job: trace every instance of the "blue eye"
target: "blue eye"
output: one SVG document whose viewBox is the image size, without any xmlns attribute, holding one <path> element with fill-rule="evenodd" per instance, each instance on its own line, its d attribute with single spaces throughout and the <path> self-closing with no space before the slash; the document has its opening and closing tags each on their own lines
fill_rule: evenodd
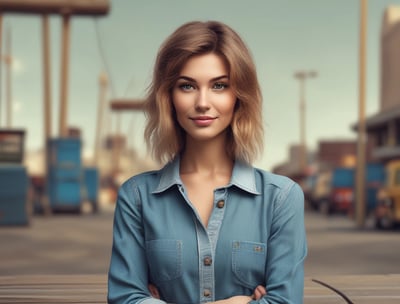
<svg viewBox="0 0 400 304">
<path fill-rule="evenodd" d="M 228 87 L 228 84 L 224 83 L 218 83 L 220 82 L 216 83 L 213 85 L 213 89 L 218 90 L 222 90 Z"/>
<path fill-rule="evenodd" d="M 180 88 L 185 91 L 193 90 L 194 88 L 194 86 L 188 83 L 182 83 L 184 84 L 180 84 L 179 87 Z"/>
</svg>

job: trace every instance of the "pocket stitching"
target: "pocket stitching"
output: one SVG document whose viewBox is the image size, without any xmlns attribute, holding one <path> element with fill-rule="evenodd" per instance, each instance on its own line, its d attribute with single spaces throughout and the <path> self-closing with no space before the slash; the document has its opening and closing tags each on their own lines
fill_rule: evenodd
<svg viewBox="0 0 400 304">
<path fill-rule="evenodd" d="M 263 263 L 262 261 L 263 269 L 263 273 L 265 270 L 266 248 L 266 244 L 262 243 L 243 241 L 232 241 L 232 269 L 235 276 L 238 280 L 246 286 L 253 289 L 255 285 L 262 283 L 260 282 L 249 282 L 243 278 L 243 272 L 240 268 L 238 264 L 239 259 L 237 257 L 240 252 L 252 253 L 251 257 L 256 256 L 263 257 Z M 261 247 L 262 251 L 258 252 Z"/>
<path fill-rule="evenodd" d="M 182 274 L 182 240 L 162 239 L 160 240 L 155 240 L 147 241 L 146 247 L 149 258 L 154 261 L 154 252 L 158 252 L 158 254 L 164 252 L 172 251 L 175 253 L 174 266 L 175 264 L 174 270 L 166 274 L 161 275 L 161 274 L 153 264 L 154 268 L 149 265 L 149 269 L 153 269 L 154 276 L 154 280 L 161 282 L 167 282 L 179 278 Z M 163 244 L 163 246 L 159 245 Z"/>
</svg>

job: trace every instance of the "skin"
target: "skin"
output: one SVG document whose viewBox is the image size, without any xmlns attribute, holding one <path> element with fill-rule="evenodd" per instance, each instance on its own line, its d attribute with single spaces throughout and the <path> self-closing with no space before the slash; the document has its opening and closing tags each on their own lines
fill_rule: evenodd
<svg viewBox="0 0 400 304">
<path fill-rule="evenodd" d="M 213 193 L 214 189 L 228 184 L 232 173 L 234 161 L 226 152 L 227 132 L 233 118 L 237 99 L 229 81 L 229 71 L 228 67 L 222 58 L 216 54 L 211 53 L 192 57 L 186 62 L 172 91 L 172 100 L 178 122 L 185 132 L 186 140 L 185 148 L 181 155 L 180 175 L 188 194 L 189 199 L 196 210 L 204 226 L 206 227 L 213 208 Z M 259 300 L 266 292 L 265 287 L 259 285 L 255 289 L 252 296 L 237 296 L 214 302 L 218 304 L 244 304 L 254 299 Z M 149 290 L 154 298 L 159 298 L 159 293 L 155 286 L 149 284 Z"/>
<path fill-rule="evenodd" d="M 189 59 L 183 68 L 172 92 L 172 99 L 178 122 L 186 134 L 186 147 L 181 156 L 181 163 L 180 172 L 181 178 L 188 192 L 189 199 L 196 209 L 205 227 L 206 227 L 213 207 L 213 190 L 218 187 L 224 186 L 229 182 L 233 167 L 233 160 L 227 154 L 225 149 L 227 129 L 232 121 L 236 101 L 236 97 L 229 83 L 229 72 L 224 61 L 215 54 L 211 53 L 204 55 L 196 56 Z"/>
</svg>

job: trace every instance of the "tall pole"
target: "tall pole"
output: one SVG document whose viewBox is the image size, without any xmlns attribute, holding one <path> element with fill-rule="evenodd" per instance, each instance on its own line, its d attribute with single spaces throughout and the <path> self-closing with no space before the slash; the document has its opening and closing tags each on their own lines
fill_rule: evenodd
<svg viewBox="0 0 400 304">
<path fill-rule="evenodd" d="M 7 28 L 6 39 L 6 46 L 5 44 L 6 50 L 5 60 L 6 66 L 6 105 L 7 103 L 6 112 L 6 127 L 11 129 L 12 125 L 12 91 L 11 93 L 12 87 L 11 81 L 12 67 L 11 42 L 11 31 L 10 27 Z"/>
<path fill-rule="evenodd" d="M 51 116 L 52 112 L 51 101 L 51 74 L 50 61 L 49 26 L 49 19 L 48 15 L 43 15 L 42 20 L 43 49 L 43 64 L 44 86 L 44 130 L 45 148 L 47 143 L 47 139 L 51 137 L 52 132 L 51 128 L 52 124 Z"/>
<path fill-rule="evenodd" d="M 99 79 L 99 98 L 98 111 L 97 118 L 96 135 L 94 149 L 94 160 L 95 166 L 99 166 L 99 158 L 100 142 L 102 134 L 101 129 L 102 131 L 103 115 L 106 104 L 106 98 L 107 86 L 108 82 L 107 80 L 107 76 L 104 72 L 100 74 Z"/>
<path fill-rule="evenodd" d="M 3 16 L 0 12 L 0 126 L 1 128 L 2 120 L 2 115 L 3 111 L 2 104 L 2 76 L 3 58 L 2 46 L 3 28 Z"/>
<path fill-rule="evenodd" d="M 306 107 L 305 88 L 306 78 L 313 78 L 317 76 L 317 73 L 314 71 L 299 71 L 294 74 L 294 77 L 298 79 L 300 84 L 300 96 L 299 103 L 300 125 L 300 149 L 299 166 L 300 172 L 304 173 L 307 166 L 307 154 L 306 131 Z"/>
<path fill-rule="evenodd" d="M 69 57 L 70 35 L 70 14 L 64 14 L 62 24 L 62 37 L 61 60 L 61 74 L 60 97 L 60 106 L 59 129 L 59 133 L 60 137 L 67 137 L 68 133 L 67 116 L 68 112 L 68 88 L 69 66 Z"/>
<path fill-rule="evenodd" d="M 114 144 L 113 149 L 113 155 L 114 173 L 116 176 L 119 172 L 120 168 L 120 158 L 122 147 L 122 143 L 121 124 L 121 114 L 119 111 L 116 115 L 116 132 Z"/>
<path fill-rule="evenodd" d="M 358 127 L 357 150 L 356 187 L 356 219 L 358 228 L 363 228 L 365 224 L 365 173 L 366 151 L 366 133 L 365 114 L 366 70 L 366 45 L 367 23 L 367 0 L 360 0 L 360 25 L 359 48 L 359 112 Z"/>
<path fill-rule="evenodd" d="M 307 158 L 306 153 L 307 155 L 306 133 L 306 125 L 305 127 L 306 120 L 305 89 L 305 78 L 301 78 L 300 81 L 300 100 L 299 104 L 300 118 L 300 146 L 301 151 L 300 162 L 300 166 L 301 172 L 304 172 L 307 165 Z"/>
</svg>

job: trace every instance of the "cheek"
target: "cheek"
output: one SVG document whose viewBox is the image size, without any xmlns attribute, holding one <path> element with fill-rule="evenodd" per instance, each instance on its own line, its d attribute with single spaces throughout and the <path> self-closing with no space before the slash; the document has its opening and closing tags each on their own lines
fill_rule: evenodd
<svg viewBox="0 0 400 304">
<path fill-rule="evenodd" d="M 176 123 L 184 130 L 185 130 L 185 126 L 187 123 L 187 111 L 185 107 L 180 103 L 173 102 L 174 114 L 175 118 L 174 118 Z"/>
<path fill-rule="evenodd" d="M 180 120 L 185 116 L 188 111 L 188 104 L 183 97 L 182 94 L 172 94 L 172 105 L 174 109 L 175 114 L 178 121 L 182 121 Z"/>
<path fill-rule="evenodd" d="M 232 97 L 232 98 L 227 99 L 225 103 L 221 106 L 220 110 L 227 114 L 233 115 L 233 114 L 235 111 L 237 100 L 236 102 L 236 97 Z"/>
<path fill-rule="evenodd" d="M 178 116 L 182 115 L 187 112 L 186 106 L 184 104 L 177 102 L 173 102 L 173 106 L 176 114 Z"/>
</svg>

